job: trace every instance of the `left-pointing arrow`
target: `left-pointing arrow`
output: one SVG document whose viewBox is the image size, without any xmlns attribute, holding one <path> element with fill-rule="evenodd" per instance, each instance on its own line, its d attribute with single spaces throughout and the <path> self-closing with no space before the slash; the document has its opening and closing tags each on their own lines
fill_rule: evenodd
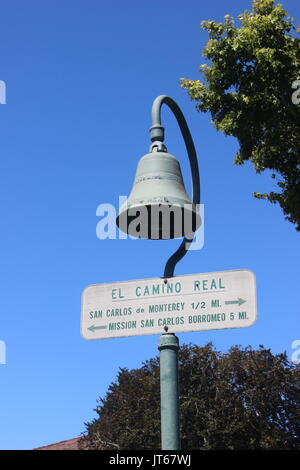
<svg viewBox="0 0 300 470">
<path fill-rule="evenodd" d="M 87 328 L 87 329 L 93 332 L 96 330 L 101 329 L 106 329 L 107 327 L 106 325 L 102 326 L 97 326 L 93 325 Z"/>
</svg>

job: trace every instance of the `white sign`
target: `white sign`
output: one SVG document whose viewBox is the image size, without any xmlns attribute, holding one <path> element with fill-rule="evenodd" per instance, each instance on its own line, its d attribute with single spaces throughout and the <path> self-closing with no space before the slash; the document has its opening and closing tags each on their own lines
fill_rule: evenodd
<svg viewBox="0 0 300 470">
<path fill-rule="evenodd" d="M 156 278 L 91 285 L 85 288 L 82 295 L 81 334 L 86 339 L 97 339 L 143 335 L 183 332 L 246 327 L 253 325 L 257 318 L 255 274 L 248 270 L 227 271 L 176 276 L 168 279 Z"/>
</svg>

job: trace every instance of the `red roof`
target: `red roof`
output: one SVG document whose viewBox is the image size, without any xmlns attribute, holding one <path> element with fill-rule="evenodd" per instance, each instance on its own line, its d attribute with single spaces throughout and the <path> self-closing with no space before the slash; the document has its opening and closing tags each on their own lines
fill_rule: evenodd
<svg viewBox="0 0 300 470">
<path fill-rule="evenodd" d="M 67 440 L 61 441 L 56 443 L 45 446 L 39 447 L 32 450 L 79 450 L 78 444 L 81 437 L 76 437 L 78 438 L 74 438 Z"/>
</svg>

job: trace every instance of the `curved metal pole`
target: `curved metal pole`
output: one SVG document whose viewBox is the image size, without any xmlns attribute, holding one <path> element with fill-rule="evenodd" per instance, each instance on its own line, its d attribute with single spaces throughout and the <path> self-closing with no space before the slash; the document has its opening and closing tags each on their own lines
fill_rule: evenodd
<svg viewBox="0 0 300 470">
<path fill-rule="evenodd" d="M 159 95 L 154 101 L 152 107 L 152 127 L 150 128 L 151 140 L 153 142 L 152 146 L 154 146 L 155 142 L 160 143 L 164 141 L 164 129 L 161 123 L 161 108 L 163 104 L 166 104 L 174 114 L 179 126 L 185 143 L 189 159 L 192 179 L 192 200 L 193 204 L 200 204 L 200 180 L 197 156 L 193 140 L 184 116 L 181 110 L 175 101 L 167 95 Z M 194 237 L 194 232 L 189 238 L 185 237 L 179 247 L 167 261 L 164 272 L 164 277 L 167 278 L 173 277 L 176 264 L 184 257 Z"/>
</svg>

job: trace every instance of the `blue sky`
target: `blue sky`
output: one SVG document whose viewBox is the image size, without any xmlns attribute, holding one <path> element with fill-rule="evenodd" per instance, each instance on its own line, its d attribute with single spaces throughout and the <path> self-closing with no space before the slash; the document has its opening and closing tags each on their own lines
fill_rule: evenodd
<svg viewBox="0 0 300 470">
<path fill-rule="evenodd" d="M 176 0 L 109 2 L 91 0 L 37 1 L 2 1 L 0 37 L 1 61 L 0 77 L 7 85 L 7 103 L 0 106 L 1 132 L 0 146 L 1 160 L 0 188 L 2 195 L 0 340 L 6 344 L 6 364 L 0 365 L 0 449 L 29 449 L 77 436 L 85 429 L 84 424 L 95 416 L 96 399 L 105 394 L 110 383 L 115 379 L 119 367 L 135 368 L 157 353 L 158 336 L 145 336 L 94 341 L 84 340 L 80 335 L 80 315 L 81 291 L 89 284 L 158 277 L 162 276 L 165 262 L 180 241 L 116 240 L 101 240 L 96 237 L 96 207 L 102 203 L 117 204 L 119 195 L 127 195 L 131 189 L 137 162 L 149 149 L 149 132 L 152 102 L 159 94 L 168 94 L 178 103 L 185 115 L 196 145 L 201 173 L 202 201 L 205 205 L 205 243 L 203 249 L 190 252 L 177 266 L 176 275 L 248 268 L 257 276 L 258 321 L 250 328 L 178 334 L 181 343 L 204 345 L 211 340 L 217 349 L 225 351 L 232 345 L 265 345 L 275 353 L 285 351 L 291 358 L 293 341 L 299 339 L 299 235 L 292 224 L 286 221 L 278 207 L 252 197 L 253 191 L 266 192 L 274 187 L 269 174 L 256 175 L 250 163 L 238 168 L 232 162 L 238 147 L 235 139 L 223 136 L 212 128 L 209 115 L 200 115 L 178 82 L 181 77 L 197 79 L 207 34 L 198 27 L 202 19 L 221 20 L 226 13 L 237 15 L 251 6 L 251 2 L 238 0 L 201 2 L 192 0 L 186 5 Z M 179 129 L 166 106 L 162 112 L 168 150 L 180 160 L 188 192 L 190 189 L 188 163 Z M 300 23 L 299 6 L 297 0 L 286 0 L 283 7 Z"/>
</svg>

